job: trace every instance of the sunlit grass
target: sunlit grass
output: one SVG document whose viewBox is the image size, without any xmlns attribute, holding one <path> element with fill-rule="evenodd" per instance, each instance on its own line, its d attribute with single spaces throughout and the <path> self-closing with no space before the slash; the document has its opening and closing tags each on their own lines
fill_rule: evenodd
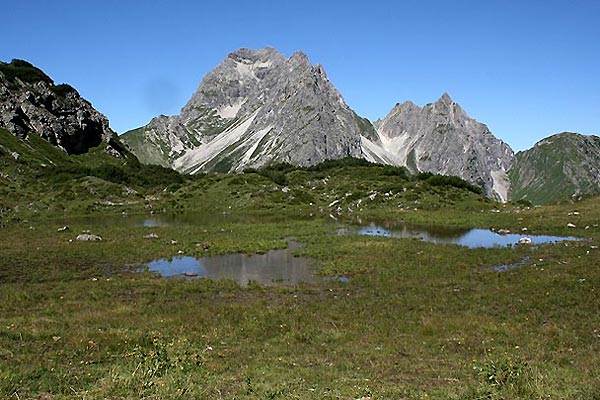
<svg viewBox="0 0 600 400">
<path fill-rule="evenodd" d="M 65 398 L 381 399 L 422 398 L 455 399 L 564 398 L 587 399 L 600 397 L 600 317 L 598 248 L 600 210 L 598 197 L 570 205 L 529 208 L 514 204 L 500 205 L 461 190 L 417 187 L 415 183 L 378 176 L 353 181 L 351 176 L 328 174 L 290 177 L 289 191 L 254 173 L 231 177 L 203 177 L 149 202 L 153 208 L 219 214 L 212 222 L 148 228 L 123 224 L 98 224 L 72 217 L 79 209 L 76 200 L 68 200 L 61 215 L 24 204 L 12 212 L 12 219 L 0 232 L 0 395 L 9 398 Z M 320 280 L 295 286 L 239 286 L 232 281 L 164 279 L 140 269 L 150 260 L 182 254 L 200 256 L 238 252 L 251 253 L 284 247 L 289 236 L 305 244 L 295 254 L 313 257 L 319 277 L 347 277 L 350 281 Z M 523 232 L 577 235 L 587 240 L 539 247 L 469 249 L 454 245 L 437 245 L 416 240 L 347 235 L 338 237 L 333 219 L 354 221 L 386 220 L 474 227 L 500 227 Z M 140 204 L 129 207 L 94 209 L 90 214 L 100 216 L 151 209 Z M 522 267 L 502 272 L 493 271 L 492 266 L 521 261 L 525 255 L 530 257 Z M 74 237 L 87 230 L 102 237 L 101 242 L 79 242 Z M 391 184 L 408 189 L 388 195 Z M 159 238 L 144 239 L 151 231 Z"/>
</svg>

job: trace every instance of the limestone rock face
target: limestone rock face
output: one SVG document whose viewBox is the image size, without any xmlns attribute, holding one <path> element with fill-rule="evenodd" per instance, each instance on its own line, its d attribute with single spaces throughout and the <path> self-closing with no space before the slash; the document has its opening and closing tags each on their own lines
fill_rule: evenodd
<svg viewBox="0 0 600 400">
<path fill-rule="evenodd" d="M 458 176 L 484 189 L 485 194 L 500 200 L 508 200 L 509 182 L 506 173 L 512 161 L 513 153 L 509 146 L 493 136 L 486 126 L 472 119 L 445 93 L 437 102 L 421 108 L 410 102 L 397 105 L 386 118 L 377 122 L 375 127 L 366 119 L 361 118 L 347 106 L 341 95 L 331 83 L 321 65 L 312 65 L 305 53 L 297 52 L 287 58 L 270 47 L 259 50 L 241 49 L 229 54 L 223 62 L 204 77 L 197 90 L 178 115 L 155 117 L 148 125 L 126 133 L 122 137 L 142 162 L 170 166 L 182 172 L 193 173 L 208 171 L 235 172 L 250 167 L 258 167 L 275 162 L 285 162 L 302 166 L 349 156 L 386 164 L 406 166 L 414 172 L 429 172 Z"/>
<path fill-rule="evenodd" d="M 378 120 L 375 124 L 377 135 L 376 139 L 362 138 L 362 144 L 368 159 L 375 162 L 406 166 L 413 172 L 429 172 L 447 175 L 455 175 L 483 188 L 485 194 L 493 198 L 504 201 L 508 200 L 509 183 L 507 172 L 513 160 L 513 151 L 508 145 L 495 137 L 486 126 L 469 117 L 459 105 L 453 101 L 447 93 L 438 100 L 421 108 L 412 102 L 398 103 L 383 120 Z"/>
<path fill-rule="evenodd" d="M 43 72 L 25 61 L 13 60 L 10 64 L 0 62 L 0 127 L 8 130 L 19 137 L 24 138 L 31 133 L 37 134 L 52 144 L 62 149 L 69 154 L 79 154 L 87 152 L 91 148 L 106 143 L 109 150 L 112 154 L 116 154 L 114 149 L 109 146 L 116 136 L 110 128 L 107 118 L 96 111 L 88 101 L 82 98 L 74 88 L 65 84 L 57 85 Z"/>
<path fill-rule="evenodd" d="M 169 165 L 182 172 L 194 173 L 204 171 L 236 172 L 248 167 L 257 167 L 274 162 L 287 162 L 297 165 L 312 165 L 328 159 L 334 159 L 348 156 L 363 157 L 360 134 L 370 135 L 369 126 L 348 107 L 339 93 L 328 79 L 322 66 L 312 64 L 304 53 L 296 52 L 288 59 L 271 47 L 258 50 L 241 49 L 232 53 L 216 68 L 204 77 L 197 90 L 177 116 L 155 118 L 147 126 L 125 133 L 122 137 L 142 162 Z"/>
</svg>

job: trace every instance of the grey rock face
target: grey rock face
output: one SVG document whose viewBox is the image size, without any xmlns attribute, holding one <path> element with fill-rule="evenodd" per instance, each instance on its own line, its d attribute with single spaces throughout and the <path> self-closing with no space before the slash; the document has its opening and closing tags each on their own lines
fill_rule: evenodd
<svg viewBox="0 0 600 400">
<path fill-rule="evenodd" d="M 469 117 L 448 95 L 444 94 L 438 101 L 420 108 L 411 102 L 397 104 L 385 118 L 376 122 L 377 138 L 373 140 L 363 137 L 363 146 L 368 159 L 372 161 L 405 166 L 414 172 L 428 172 L 458 176 L 484 189 L 486 195 L 504 201 L 508 199 L 509 184 L 507 173 L 513 159 L 513 151 L 508 145 L 495 137 L 486 126 Z"/>
<path fill-rule="evenodd" d="M 67 85 L 54 85 L 53 81 L 41 71 L 30 64 L 19 60 L 13 60 L 10 64 L 0 63 L 0 127 L 4 128 L 16 135 L 24 138 L 31 133 L 37 134 L 52 144 L 59 147 L 69 154 L 79 154 L 87 152 L 90 148 L 106 143 L 109 151 L 115 154 L 115 149 L 109 146 L 115 134 L 110 128 L 108 121 L 105 117 L 93 108 L 91 104 L 80 96 L 76 90 Z"/>
<path fill-rule="evenodd" d="M 234 172 L 275 162 L 284 162 L 304 166 L 315 164 L 326 160 L 349 156 L 387 164 L 408 166 L 413 172 L 425 171 L 458 176 L 483 188 L 486 194 L 501 200 L 508 199 L 509 182 L 506 173 L 514 156 L 510 147 L 492 135 L 486 126 L 472 119 L 446 94 L 435 103 L 421 108 L 410 102 L 397 105 L 386 118 L 373 125 L 352 111 L 328 79 L 321 65 L 312 65 L 304 53 L 298 52 L 287 59 L 272 47 L 259 50 L 241 49 L 229 54 L 226 59 L 203 79 L 194 95 L 183 108 L 180 115 L 154 118 L 147 126 L 126 133 L 122 137 L 142 162 L 171 166 L 182 172 L 193 173 L 204 171 Z"/>
<path fill-rule="evenodd" d="M 229 172 L 240 171 L 248 167 L 257 167 L 273 162 L 287 162 L 298 165 L 312 165 L 325 160 L 348 156 L 363 157 L 360 134 L 368 135 L 360 119 L 345 103 L 341 96 L 328 79 L 321 65 L 313 66 L 303 52 L 297 52 L 288 59 L 270 47 L 259 50 L 240 49 L 232 53 L 214 70 L 205 76 L 196 92 L 182 110 L 180 115 L 152 120 L 147 126 L 127 133 L 121 136 L 142 162 L 170 165 L 183 172 L 218 171 Z M 151 155 L 147 148 L 153 148 Z"/>
</svg>

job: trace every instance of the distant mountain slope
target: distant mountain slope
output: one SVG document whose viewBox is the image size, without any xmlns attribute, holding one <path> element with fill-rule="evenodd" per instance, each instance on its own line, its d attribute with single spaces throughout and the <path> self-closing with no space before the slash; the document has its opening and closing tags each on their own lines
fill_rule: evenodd
<svg viewBox="0 0 600 400">
<path fill-rule="evenodd" d="M 81 97 L 74 88 L 66 84 L 55 85 L 53 80 L 42 71 L 24 60 L 14 60 L 10 63 L 0 62 L 0 127 L 25 140 L 32 132 L 68 154 L 82 154 L 94 147 L 104 145 L 105 150 L 115 156 L 121 156 L 122 150 L 115 132 L 111 130 L 107 119 L 92 107 L 90 103 Z"/>
<path fill-rule="evenodd" d="M 351 110 L 331 83 L 320 65 L 313 66 L 303 52 L 296 52 L 288 59 L 271 47 L 260 50 L 241 49 L 232 53 L 210 73 L 205 76 L 196 92 L 182 110 L 180 115 L 169 117 L 157 117 L 144 127 L 125 133 L 122 137 L 142 162 L 169 165 L 183 172 L 194 173 L 202 171 L 234 172 L 249 167 L 257 167 L 274 162 L 286 162 L 298 165 L 312 165 L 327 159 L 335 159 L 349 156 L 363 158 L 360 140 L 360 134 L 368 136 L 372 134 L 372 126 Z"/>
<path fill-rule="evenodd" d="M 412 172 L 429 172 L 458 176 L 482 188 L 488 196 L 504 201 L 508 199 L 509 182 L 506 173 L 512 163 L 513 151 L 508 145 L 495 137 L 486 126 L 469 117 L 458 104 L 453 101 L 448 94 L 444 94 L 437 102 L 420 107 L 411 102 L 397 104 L 385 118 L 376 122 L 377 136 L 375 140 L 363 137 L 362 144 L 368 159 L 375 162 L 407 166 Z"/>
<path fill-rule="evenodd" d="M 525 199 L 535 204 L 540 204 L 586 194 L 600 194 L 600 137 L 565 132 L 551 136 L 540 141 L 531 149 L 517 153 L 509 174 L 511 182 L 511 200 Z"/>
</svg>

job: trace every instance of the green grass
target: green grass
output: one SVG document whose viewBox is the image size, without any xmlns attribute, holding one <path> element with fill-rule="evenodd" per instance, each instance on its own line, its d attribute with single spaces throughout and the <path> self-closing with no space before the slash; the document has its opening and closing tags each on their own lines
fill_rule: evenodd
<svg viewBox="0 0 600 400">
<path fill-rule="evenodd" d="M 2 192 L 2 202 L 10 205 L 9 218 L 0 229 L 0 398 L 72 398 L 361 399 L 542 399 L 553 398 L 588 399 L 600 398 L 600 342 L 598 241 L 600 234 L 600 198 L 589 198 L 577 203 L 530 208 L 517 204 L 498 204 L 450 183 L 438 185 L 378 166 L 340 164 L 311 170 L 282 167 L 236 175 L 211 174 L 184 178 L 179 186 L 166 191 L 158 185 L 135 185 L 136 194 L 126 194 L 126 184 L 91 175 L 52 182 L 50 177 L 22 178 L 21 185 Z M 319 275 L 350 277 L 349 283 L 322 280 L 291 287 L 250 285 L 245 289 L 230 281 L 163 279 L 148 272 L 134 272 L 153 259 L 176 256 L 180 250 L 190 256 L 262 252 L 284 246 L 289 236 L 305 244 L 296 254 L 313 257 Z M 584 241 L 533 248 L 468 249 L 453 245 L 437 245 L 416 240 L 336 235 L 331 216 L 343 221 L 401 221 L 462 227 L 498 227 L 588 238 Z M 81 214 L 102 218 L 111 214 L 164 210 L 206 214 L 206 222 L 151 228 L 113 223 L 97 225 L 74 215 Z M 495 273 L 491 266 L 519 261 L 526 255 L 531 257 L 523 267 Z M 86 229 L 103 237 L 101 242 L 77 242 L 75 236 Z M 118 206 L 101 205 L 105 201 L 131 201 Z M 143 239 L 150 232 L 158 233 L 159 240 Z M 195 244 L 209 243 L 208 251 Z M 57 230 L 68 223 L 69 231 Z"/>
<path fill-rule="evenodd" d="M 42 71 L 26 61 L 17 59 L 13 59 L 10 63 L 5 63 L 0 61 L 0 71 L 4 76 L 9 84 L 13 84 L 17 78 L 26 83 L 34 84 L 34 83 L 42 81 L 53 86 L 53 80 Z"/>
<path fill-rule="evenodd" d="M 597 157 L 600 141 L 596 136 L 586 136 L 566 132 L 549 137 L 529 150 L 517 153 L 512 167 L 509 172 L 509 177 L 511 181 L 511 197 L 516 200 L 525 198 L 535 204 L 545 204 L 560 201 L 568 201 L 573 197 L 577 197 L 583 194 L 598 194 L 599 190 L 597 174 Z"/>
</svg>

